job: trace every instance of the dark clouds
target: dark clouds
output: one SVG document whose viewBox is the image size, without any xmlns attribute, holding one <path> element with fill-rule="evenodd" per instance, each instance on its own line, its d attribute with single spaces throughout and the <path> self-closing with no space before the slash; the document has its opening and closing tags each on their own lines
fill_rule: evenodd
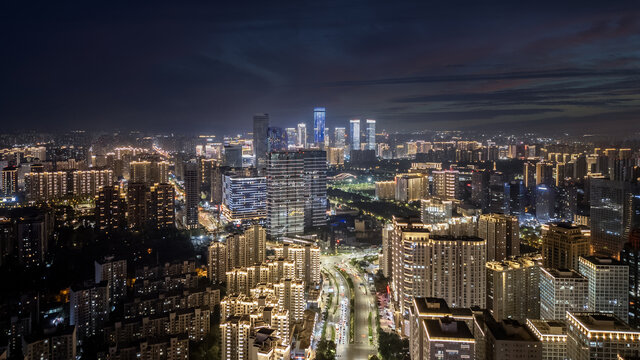
<svg viewBox="0 0 640 360">
<path fill-rule="evenodd" d="M 285 126 L 312 119 L 313 106 L 326 106 L 329 126 L 345 125 L 349 118 L 358 116 L 378 118 L 380 126 L 392 130 L 431 128 L 481 128 L 546 129 L 552 124 L 564 124 L 567 130 L 582 129 L 581 121 L 596 130 L 638 130 L 640 108 L 640 6 L 635 2 L 540 1 L 523 5 L 519 2 L 343 1 L 240 2 L 54 2 L 6 2 L 0 6 L 0 122 L 4 128 L 80 128 L 99 129 L 126 128 L 230 133 L 249 129 L 253 112 L 270 112 L 274 122 Z"/>
</svg>

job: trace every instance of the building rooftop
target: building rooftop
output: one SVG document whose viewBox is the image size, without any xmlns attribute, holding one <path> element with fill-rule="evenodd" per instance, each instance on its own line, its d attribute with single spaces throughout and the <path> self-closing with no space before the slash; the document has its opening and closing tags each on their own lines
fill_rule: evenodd
<svg viewBox="0 0 640 360">
<path fill-rule="evenodd" d="M 433 341 L 442 340 L 455 340 L 459 342 L 474 342 L 474 337 L 473 335 L 464 321 L 455 320 L 449 317 L 445 317 L 438 319 L 426 319 L 422 320 L 423 327 L 429 340 Z"/>
<path fill-rule="evenodd" d="M 581 258 L 595 265 L 623 265 L 621 262 L 613 258 L 608 257 L 594 256 L 583 256 Z"/>
<path fill-rule="evenodd" d="M 544 341 L 557 341 L 562 338 L 566 338 L 567 334 L 567 326 L 565 321 L 559 320 L 549 320 L 531 319 L 527 319 L 527 326 L 539 340 Z"/>
<path fill-rule="evenodd" d="M 492 318 L 485 318 L 485 324 L 495 339 L 501 341 L 538 341 L 537 339 L 530 330 L 516 320 L 506 319 L 499 322 L 496 321 Z"/>
<path fill-rule="evenodd" d="M 451 314 L 451 310 L 445 300 L 440 298 L 424 297 L 416 297 L 413 301 L 416 315 L 421 316 L 445 316 Z"/>
<path fill-rule="evenodd" d="M 566 269 L 540 268 L 543 272 L 548 274 L 554 278 L 573 279 L 582 279 L 586 281 L 586 278 L 574 270 Z"/>
<path fill-rule="evenodd" d="M 613 314 L 594 312 L 568 312 L 567 317 L 569 322 L 573 323 L 582 327 L 591 332 L 622 332 L 632 334 L 636 336 L 640 336 L 640 330 L 636 330 Z"/>
<path fill-rule="evenodd" d="M 413 299 L 414 306 L 413 304 L 414 313 L 420 317 L 432 318 L 451 317 L 456 320 L 463 319 L 471 319 L 473 315 L 472 309 L 466 308 L 450 308 L 444 299 L 429 297 L 417 297 Z"/>
<path fill-rule="evenodd" d="M 564 229 L 580 229 L 580 227 L 568 222 L 557 222 L 549 224 L 551 228 L 552 225 L 553 226 Z"/>
</svg>

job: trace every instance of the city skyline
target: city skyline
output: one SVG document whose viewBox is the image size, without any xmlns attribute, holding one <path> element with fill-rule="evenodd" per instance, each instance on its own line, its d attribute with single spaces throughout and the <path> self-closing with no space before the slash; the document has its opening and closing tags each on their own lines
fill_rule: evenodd
<svg viewBox="0 0 640 360">
<path fill-rule="evenodd" d="M 0 360 L 635 360 L 640 352 L 640 10 L 638 1 L 439 2 L 363 0 L 274 2 L 122 3 L 7 3 L 0 6 L 0 198 Z"/>
</svg>

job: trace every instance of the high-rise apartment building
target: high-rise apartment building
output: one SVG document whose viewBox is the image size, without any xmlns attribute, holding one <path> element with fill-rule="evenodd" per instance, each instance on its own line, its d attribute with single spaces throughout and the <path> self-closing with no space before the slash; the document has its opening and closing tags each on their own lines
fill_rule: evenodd
<svg viewBox="0 0 640 360">
<path fill-rule="evenodd" d="M 453 307 L 485 306 L 486 271 L 484 265 L 486 261 L 486 241 L 480 238 L 468 237 L 456 237 L 430 234 L 427 225 L 420 222 L 407 219 L 394 217 L 394 230 L 392 236 L 392 277 L 391 282 L 394 293 L 394 300 L 398 305 L 402 315 L 407 316 L 414 297 L 436 297 L 444 299 Z"/>
<path fill-rule="evenodd" d="M 269 121 L 269 115 L 265 113 L 266 114 L 255 114 L 253 117 L 253 143 L 256 167 L 259 169 L 263 169 L 266 165 L 267 155 L 267 144 Z"/>
<path fill-rule="evenodd" d="M 438 170 L 432 172 L 434 189 L 434 195 L 439 197 L 443 199 L 459 199 L 460 195 L 459 182 L 459 171 L 455 170 Z"/>
<path fill-rule="evenodd" d="M 544 184 L 545 185 L 550 186 L 554 184 L 553 174 L 554 168 L 553 164 L 549 163 L 541 162 L 536 163 L 536 185 Z"/>
<path fill-rule="evenodd" d="M 20 264 L 28 268 L 43 265 L 48 253 L 50 231 L 48 223 L 48 213 L 39 213 L 24 214 L 15 220 L 15 235 L 18 259 Z"/>
<path fill-rule="evenodd" d="M 594 311 L 614 314 L 619 318 L 626 322 L 628 321 L 629 295 L 629 270 L 628 266 L 612 258 L 608 258 L 592 256 L 588 256 L 579 258 L 579 272 L 588 279 L 588 307 L 589 311 Z"/>
<path fill-rule="evenodd" d="M 4 195 L 12 195 L 18 192 L 18 168 L 14 166 L 7 166 L 2 169 L 2 177 L 1 190 Z"/>
<path fill-rule="evenodd" d="M 421 199 L 421 219 L 422 223 L 427 224 L 438 224 L 445 223 L 451 219 L 453 215 L 453 202 L 450 200 L 441 200 L 434 198 L 430 199 Z"/>
<path fill-rule="evenodd" d="M 564 269 L 542 268 L 540 274 L 540 318 L 546 320 L 564 320 L 566 317 L 566 311 L 588 311 L 588 279 L 573 270 Z"/>
<path fill-rule="evenodd" d="M 251 327 L 251 321 L 249 315 L 244 315 L 240 316 L 232 316 L 228 318 L 220 325 L 221 335 L 221 344 L 222 360 L 250 360 L 249 353 L 249 342 Z"/>
<path fill-rule="evenodd" d="M 175 190 L 172 184 L 166 183 L 162 183 L 158 184 L 154 184 L 150 189 L 149 217 L 153 226 L 157 229 L 162 229 L 173 228 L 175 225 Z"/>
<path fill-rule="evenodd" d="M 407 174 L 397 174 L 395 177 L 395 200 L 403 202 L 417 201 L 423 198 L 426 194 L 426 182 L 428 181 L 426 177 L 420 174 L 415 174 L 409 173 Z"/>
<path fill-rule="evenodd" d="M 366 143 L 365 150 L 376 150 L 376 120 L 371 119 L 367 119 L 366 121 L 365 138 Z"/>
<path fill-rule="evenodd" d="M 128 183 L 126 196 L 127 206 L 127 221 L 129 229 L 142 230 L 149 220 L 149 212 L 150 192 L 146 183 L 134 183 Z"/>
<path fill-rule="evenodd" d="M 324 107 L 315 107 L 314 110 L 314 140 L 315 146 L 320 147 L 324 147 L 325 137 L 325 123 L 326 111 Z"/>
<path fill-rule="evenodd" d="M 590 255 L 589 239 L 582 232 L 581 228 L 568 223 L 550 223 L 548 231 L 545 232 L 542 238 L 542 251 L 544 266 L 548 268 L 561 269 L 569 269 L 578 270 L 578 265 L 580 256 L 586 256 Z"/>
<path fill-rule="evenodd" d="M 303 245 L 305 246 L 289 244 L 288 239 L 284 238 L 285 242 L 283 245 L 272 248 L 275 252 L 276 258 L 294 262 L 294 279 L 304 281 L 308 285 L 319 283 L 321 279 L 320 266 L 320 248 L 314 245 L 309 244 Z"/>
<path fill-rule="evenodd" d="M 70 293 L 70 313 L 69 324 L 76 326 L 78 340 L 97 335 L 101 329 L 101 326 L 108 320 L 109 310 L 109 288 L 107 280 L 99 283 L 83 286 L 72 286 Z"/>
<path fill-rule="evenodd" d="M 124 259 L 116 259 L 112 256 L 97 259 L 94 264 L 95 272 L 95 283 L 98 284 L 106 280 L 108 284 L 108 296 L 110 305 L 114 305 L 121 301 L 127 294 L 127 261 Z"/>
<path fill-rule="evenodd" d="M 487 285 L 486 289 L 487 303 L 487 309 L 491 312 L 495 319 L 514 319 L 523 322 L 528 318 L 539 318 L 540 310 L 540 291 L 539 287 L 540 275 L 540 265 L 537 259 L 528 257 L 520 257 L 512 260 L 494 261 L 487 262 Z"/>
<path fill-rule="evenodd" d="M 344 147 L 331 147 L 327 149 L 327 163 L 332 166 L 339 166 L 344 165 Z"/>
<path fill-rule="evenodd" d="M 391 200 L 395 199 L 396 187 L 396 183 L 393 179 L 389 181 L 379 181 L 375 182 L 375 195 L 376 199 L 381 200 Z"/>
<path fill-rule="evenodd" d="M 185 200 L 184 215 L 184 224 L 189 229 L 194 229 L 198 227 L 199 223 L 199 216 L 200 186 L 197 162 L 191 161 L 184 165 L 184 196 Z"/>
<path fill-rule="evenodd" d="M 280 311 L 288 311 L 291 323 L 299 322 L 303 320 L 304 311 L 306 307 L 306 303 L 304 295 L 305 289 L 304 281 L 298 281 L 289 279 L 285 279 L 283 282 L 273 284 L 274 289 L 274 293 L 278 303 L 278 307 Z"/>
<path fill-rule="evenodd" d="M 62 198 L 67 196 L 88 197 L 96 196 L 101 187 L 105 186 L 112 185 L 114 181 L 114 172 L 111 170 L 73 170 L 71 171 L 39 172 L 33 172 L 25 174 L 25 191 L 28 200 L 37 201 L 47 201 Z"/>
<path fill-rule="evenodd" d="M 478 222 L 478 237 L 487 240 L 487 261 L 502 261 L 512 256 L 516 256 L 520 254 L 519 225 L 517 217 L 500 214 L 486 214 L 480 216 Z"/>
<path fill-rule="evenodd" d="M 97 226 L 100 231 L 108 233 L 124 229 L 126 221 L 126 201 L 125 194 L 118 185 L 112 186 L 103 186 L 96 197 L 96 204 L 95 209 Z"/>
<path fill-rule="evenodd" d="M 361 146 L 360 145 L 361 141 L 360 126 L 360 120 L 358 119 L 353 119 L 351 120 L 350 121 L 350 134 L 349 132 L 351 146 L 350 147 L 351 151 L 357 151 L 361 150 Z"/>
<path fill-rule="evenodd" d="M 245 230 L 242 234 L 237 234 L 227 237 L 227 251 L 229 268 L 238 268 L 261 264 L 265 261 L 266 247 L 266 232 L 264 228 L 258 225 L 253 225 Z"/>
<path fill-rule="evenodd" d="M 216 283 L 223 283 L 226 279 L 226 273 L 228 270 L 228 256 L 227 247 L 225 243 L 215 241 L 211 243 L 208 249 L 208 270 L 207 275 L 211 282 Z"/>
</svg>

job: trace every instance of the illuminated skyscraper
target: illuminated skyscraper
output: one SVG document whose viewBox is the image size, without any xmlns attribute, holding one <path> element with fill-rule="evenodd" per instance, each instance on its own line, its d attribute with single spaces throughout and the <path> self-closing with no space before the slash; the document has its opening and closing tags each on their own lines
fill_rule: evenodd
<svg viewBox="0 0 640 360">
<path fill-rule="evenodd" d="M 542 236 L 542 254 L 545 267 L 555 269 L 567 269 L 578 270 L 579 256 L 590 256 L 589 238 L 582 234 L 581 228 L 568 223 L 550 223 L 548 231 Z"/>
<path fill-rule="evenodd" d="M 376 120 L 372 119 L 367 119 L 366 122 L 365 138 L 366 144 L 366 150 L 375 150 L 376 148 Z"/>
<path fill-rule="evenodd" d="M 459 171 L 455 170 L 440 170 L 438 171 L 433 171 L 434 194 L 442 199 L 455 199 L 459 198 L 460 194 L 459 177 L 460 176 Z"/>
<path fill-rule="evenodd" d="M 304 123 L 299 123 L 297 127 L 297 145 L 303 148 L 307 148 L 307 133 L 306 124 Z"/>
<path fill-rule="evenodd" d="M 327 212 L 327 159 L 325 151 L 317 150 L 310 150 L 308 151 L 303 151 L 302 154 L 304 161 L 304 182 L 305 190 L 304 194 L 305 200 L 305 227 L 314 227 L 326 225 L 327 219 L 326 210 Z"/>
<path fill-rule="evenodd" d="M 401 314 L 407 317 L 414 297 L 434 297 L 443 298 L 454 307 L 466 307 L 477 306 L 484 307 L 486 303 L 486 240 L 474 237 L 455 237 L 430 234 L 428 225 L 403 218 L 394 218 L 394 229 L 391 235 L 391 249 L 392 253 L 391 286 L 393 290 L 393 301 L 397 304 Z"/>
<path fill-rule="evenodd" d="M 256 166 L 258 169 L 262 169 L 266 166 L 267 150 L 267 142 L 269 122 L 269 115 L 265 113 L 266 114 L 255 114 L 253 118 L 253 139 L 254 153 L 256 160 Z"/>
<path fill-rule="evenodd" d="M 314 110 L 314 141 L 316 146 L 324 146 L 325 134 L 325 117 L 326 115 L 324 107 L 316 107 Z"/>
<path fill-rule="evenodd" d="M 325 133 L 324 145 L 325 150 L 331 146 L 330 135 L 329 128 L 325 128 L 324 135 Z"/>
<path fill-rule="evenodd" d="M 267 232 L 270 237 L 279 237 L 285 235 L 302 234 L 304 229 L 305 195 L 304 172 L 304 160 L 301 152 L 277 152 L 269 154 L 266 171 L 267 179 Z"/>
<path fill-rule="evenodd" d="M 629 267 L 629 317 L 629 323 L 636 328 L 640 328 L 640 246 L 640 229 L 637 228 L 632 231 L 629 237 L 629 241 L 624 247 L 620 254 L 621 262 Z"/>
<path fill-rule="evenodd" d="M 165 184 L 156 184 L 150 187 L 150 204 L 149 215 L 153 225 L 158 229 L 173 228 L 175 225 L 175 190 L 172 184 L 163 183 Z"/>
<path fill-rule="evenodd" d="M 360 120 L 358 119 L 353 119 L 351 120 L 350 121 L 350 134 L 351 150 L 360 150 Z"/>
<path fill-rule="evenodd" d="M 226 279 L 226 273 L 228 269 L 228 255 L 227 248 L 226 244 L 221 242 L 213 241 L 209 247 L 208 252 L 208 271 L 207 275 L 211 282 L 216 283 L 223 283 Z"/>
<path fill-rule="evenodd" d="M 267 154 L 275 151 L 287 151 L 287 143 L 286 132 L 280 127 L 268 127 L 267 146 Z"/>
<path fill-rule="evenodd" d="M 571 312 L 567 313 L 567 359 L 629 359 L 634 357 L 640 352 L 640 332 L 632 328 L 618 317 L 611 314 L 594 312 L 590 309 L 589 312 Z"/>
<path fill-rule="evenodd" d="M 117 230 L 123 229 L 125 225 L 126 203 L 124 191 L 122 193 L 120 186 L 117 185 L 113 186 L 103 186 L 96 197 L 96 207 L 95 205 L 96 220 L 99 230 L 108 233 Z"/>
<path fill-rule="evenodd" d="M 487 308 L 496 319 L 515 319 L 519 321 L 524 321 L 528 318 L 539 318 L 540 310 L 540 291 L 539 287 L 540 275 L 540 265 L 535 258 L 527 257 L 519 257 L 508 260 L 486 262 L 487 274 L 487 285 L 486 289 L 487 303 Z"/>
<path fill-rule="evenodd" d="M 640 184 L 628 182 L 594 178 L 590 180 L 590 202 L 591 236 L 592 245 L 596 253 L 615 256 L 621 251 L 629 236 L 632 229 L 640 226 Z"/>
<path fill-rule="evenodd" d="M 565 320 L 567 311 L 588 311 L 588 280 L 583 276 L 572 270 L 560 270 L 556 269 L 542 268 L 540 275 L 540 318 L 547 320 Z"/>
<path fill-rule="evenodd" d="M 126 197 L 127 203 L 127 221 L 130 229 L 141 230 L 149 219 L 148 212 L 149 208 L 148 204 L 150 199 L 150 194 L 149 187 L 144 183 L 134 182 L 128 184 Z"/>
<path fill-rule="evenodd" d="M 11 166 L 3 168 L 2 173 L 2 193 L 6 195 L 10 195 L 15 194 L 18 190 L 18 172 L 16 166 Z"/>
<path fill-rule="evenodd" d="M 502 261 L 512 256 L 516 256 L 520 254 L 519 226 L 518 220 L 516 217 L 500 214 L 485 214 L 480 216 L 478 223 L 478 236 L 487 241 L 487 261 Z"/>
<path fill-rule="evenodd" d="M 223 196 L 222 215 L 228 221 L 247 220 L 264 218 L 266 215 L 266 178 L 252 176 L 248 177 L 239 175 L 234 173 L 230 173 L 223 176 Z"/>
<path fill-rule="evenodd" d="M 628 322 L 629 296 L 629 270 L 628 266 L 612 258 L 599 257 L 593 256 L 588 256 L 579 258 L 579 272 L 588 279 L 588 305 L 589 311 L 596 311 L 606 313 L 612 313 L 624 321 Z"/>
<path fill-rule="evenodd" d="M 339 148 L 344 148 L 345 144 L 345 137 L 346 133 L 344 127 L 336 127 L 334 131 L 334 147 Z"/>
<path fill-rule="evenodd" d="M 185 193 L 184 191 L 185 203 L 185 224 L 188 229 L 192 229 L 197 228 L 199 222 L 198 215 L 198 208 L 200 197 L 200 185 L 198 179 L 198 164 L 192 161 L 185 164 L 184 171 L 184 185 Z"/>
<path fill-rule="evenodd" d="M 297 142 L 297 132 L 296 128 L 286 128 L 285 131 L 286 134 L 286 138 L 287 148 L 291 148 L 295 146 Z"/>
</svg>

